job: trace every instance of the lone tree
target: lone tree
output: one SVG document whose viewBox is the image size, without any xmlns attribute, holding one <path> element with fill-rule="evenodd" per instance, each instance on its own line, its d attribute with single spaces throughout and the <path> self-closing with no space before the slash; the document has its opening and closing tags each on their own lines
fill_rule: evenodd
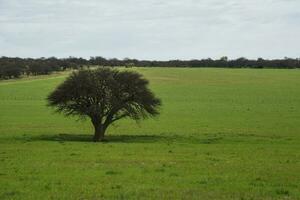
<svg viewBox="0 0 300 200">
<path fill-rule="evenodd" d="M 60 112 L 68 116 L 74 115 L 83 118 L 89 117 L 90 118 L 95 130 L 93 139 L 95 142 L 104 140 L 105 132 L 109 125 L 110 125 L 116 121 L 127 117 L 136 120 L 138 120 L 159 115 L 158 108 L 161 104 L 160 99 L 156 98 L 154 94 L 148 89 L 148 81 L 138 73 L 129 71 L 120 71 L 107 68 L 100 68 L 96 70 L 83 70 L 73 73 L 47 97 L 48 105 L 56 108 L 56 111 Z"/>
</svg>

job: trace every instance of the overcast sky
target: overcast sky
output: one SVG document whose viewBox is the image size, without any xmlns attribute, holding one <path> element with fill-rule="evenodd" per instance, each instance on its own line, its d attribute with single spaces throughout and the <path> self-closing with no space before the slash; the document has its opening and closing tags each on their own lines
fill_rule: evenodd
<svg viewBox="0 0 300 200">
<path fill-rule="evenodd" d="M 35 0 L 0 0 L 0 56 L 39 57 L 48 57 L 52 56 L 61 57 L 74 56 L 78 57 L 103 56 L 109 58 L 115 57 L 119 58 L 158 59 L 181 59 L 218 58 L 225 55 L 231 58 L 243 57 L 253 58 L 262 57 L 267 58 L 300 57 L 300 0 L 166 0 Z"/>
</svg>

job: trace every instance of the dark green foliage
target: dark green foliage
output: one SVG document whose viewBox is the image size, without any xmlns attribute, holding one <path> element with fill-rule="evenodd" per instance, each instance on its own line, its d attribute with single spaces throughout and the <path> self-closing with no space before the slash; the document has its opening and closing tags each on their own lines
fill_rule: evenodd
<svg viewBox="0 0 300 200">
<path fill-rule="evenodd" d="M 14 78 L 18 77 L 23 73 L 30 75 L 50 74 L 55 71 L 59 71 L 69 69 L 81 69 L 85 66 L 89 67 L 90 66 L 108 66 L 112 67 L 119 66 L 131 67 L 135 66 L 140 67 L 190 67 L 194 68 L 199 67 L 207 67 L 230 68 L 274 68 L 291 69 L 300 68 L 300 58 L 290 58 L 267 60 L 260 58 L 256 60 L 251 60 L 243 57 L 233 60 L 229 60 L 226 56 L 214 60 L 209 58 L 198 60 L 171 60 L 167 61 L 147 60 L 141 60 L 125 58 L 126 59 L 120 60 L 115 58 L 109 59 L 101 57 L 92 57 L 88 59 L 71 57 L 59 59 L 54 57 L 33 59 L 31 58 L 18 58 L 0 57 L 0 78 Z M 19 66 L 17 68 L 10 66 L 13 65 Z M 11 76 L 11 71 L 15 71 L 13 72 Z M 7 73 L 8 70 L 10 73 Z"/>
<path fill-rule="evenodd" d="M 18 78 L 24 73 L 25 69 L 25 67 L 16 63 L 10 62 L 11 63 L 6 63 L 2 65 L 0 65 L 0 79 L 5 79 Z"/>
<path fill-rule="evenodd" d="M 87 60 L 80 58 L 75 58 L 71 57 L 64 59 L 59 59 L 54 57 L 33 59 L 31 58 L 20 58 L 0 57 L 0 79 L 6 79 L 17 78 L 24 74 L 29 75 L 44 75 L 49 74 L 56 71 L 60 71 L 68 69 L 77 69 L 81 67 L 79 66 L 88 65 Z"/>
<path fill-rule="evenodd" d="M 58 112 L 61 112 L 68 116 L 73 115 L 79 116 L 83 118 L 88 117 L 90 118 L 95 128 L 94 140 L 96 141 L 104 139 L 104 134 L 108 126 L 114 122 L 123 118 L 129 117 L 135 120 L 139 120 L 151 116 L 155 116 L 159 114 L 157 108 L 161 103 L 148 88 L 148 81 L 142 77 L 139 73 L 126 71 L 119 71 L 106 68 L 100 68 L 96 70 L 82 70 L 78 72 L 74 72 L 67 80 L 57 87 L 55 91 L 48 96 L 49 105 L 55 107 Z"/>
</svg>

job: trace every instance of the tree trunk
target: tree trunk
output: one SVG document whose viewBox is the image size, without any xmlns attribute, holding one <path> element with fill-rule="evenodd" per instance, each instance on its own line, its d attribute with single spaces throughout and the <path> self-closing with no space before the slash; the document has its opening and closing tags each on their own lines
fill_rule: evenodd
<svg viewBox="0 0 300 200">
<path fill-rule="evenodd" d="M 98 125 L 94 125 L 95 130 L 94 135 L 94 139 L 93 137 L 94 142 L 103 141 L 104 139 L 104 135 L 105 131 L 104 127 L 100 124 L 96 124 Z"/>
</svg>

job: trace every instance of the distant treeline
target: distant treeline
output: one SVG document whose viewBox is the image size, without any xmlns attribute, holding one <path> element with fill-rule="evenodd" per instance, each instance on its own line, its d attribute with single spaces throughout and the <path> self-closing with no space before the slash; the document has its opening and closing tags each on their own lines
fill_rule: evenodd
<svg viewBox="0 0 300 200">
<path fill-rule="evenodd" d="M 134 66 L 139 67 L 190 67 L 194 68 L 201 67 L 233 68 L 272 68 L 291 69 L 300 68 L 300 58 L 296 59 L 291 58 L 268 60 L 260 58 L 256 60 L 252 60 L 244 58 L 240 58 L 233 60 L 229 60 L 226 56 L 215 60 L 208 58 L 209 59 L 193 60 L 172 60 L 166 61 L 127 59 L 108 59 L 101 57 L 92 57 L 88 59 L 72 57 L 66 58 L 57 58 L 53 57 L 47 58 L 39 58 L 35 59 L 31 58 L 5 57 L 0 57 L 0 79 L 4 79 L 17 78 L 23 75 L 38 75 L 49 74 L 55 71 L 63 71 L 69 69 L 79 69 L 92 66 L 121 66 L 130 67 Z"/>
</svg>

